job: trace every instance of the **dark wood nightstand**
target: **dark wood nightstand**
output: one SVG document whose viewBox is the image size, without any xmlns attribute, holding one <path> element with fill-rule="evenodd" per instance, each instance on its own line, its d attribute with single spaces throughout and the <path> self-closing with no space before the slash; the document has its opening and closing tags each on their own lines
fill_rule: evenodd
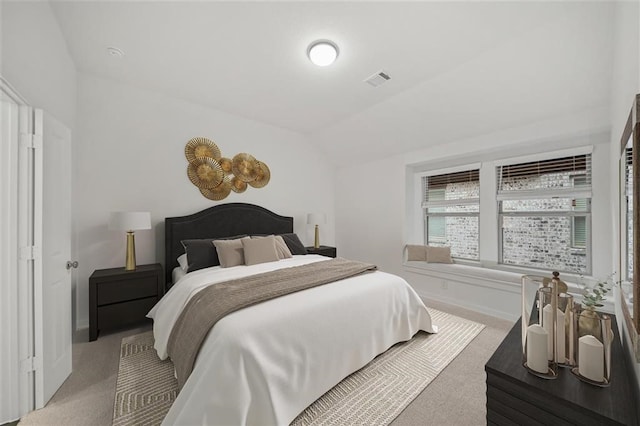
<svg viewBox="0 0 640 426">
<path fill-rule="evenodd" d="M 325 246 L 322 245 L 317 248 L 312 247 L 314 246 L 306 247 L 305 248 L 308 254 L 316 254 L 325 256 L 335 258 L 337 254 L 337 251 L 335 247 Z"/>
<path fill-rule="evenodd" d="M 123 267 L 97 270 L 89 277 L 90 319 L 90 341 L 96 340 L 99 332 L 145 321 L 147 312 L 160 300 L 164 293 L 164 275 L 162 265 L 157 263 L 146 265 L 139 265 L 134 271 L 126 271 Z"/>
</svg>

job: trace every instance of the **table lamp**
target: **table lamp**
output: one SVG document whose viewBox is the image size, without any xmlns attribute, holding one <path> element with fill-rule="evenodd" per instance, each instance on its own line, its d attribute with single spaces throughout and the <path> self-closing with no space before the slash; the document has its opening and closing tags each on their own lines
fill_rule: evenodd
<svg viewBox="0 0 640 426">
<path fill-rule="evenodd" d="M 150 212 L 112 212 L 110 216 L 109 225 L 109 230 L 123 230 L 127 231 L 127 238 L 126 261 L 125 270 L 131 271 L 136 269 L 135 247 L 134 232 L 136 230 L 142 230 L 151 229 L 150 216 Z"/>
<path fill-rule="evenodd" d="M 315 235 L 314 248 L 320 248 L 319 237 L 319 223 L 326 224 L 326 215 L 322 213 L 309 213 L 307 216 L 307 224 L 315 224 Z"/>
</svg>

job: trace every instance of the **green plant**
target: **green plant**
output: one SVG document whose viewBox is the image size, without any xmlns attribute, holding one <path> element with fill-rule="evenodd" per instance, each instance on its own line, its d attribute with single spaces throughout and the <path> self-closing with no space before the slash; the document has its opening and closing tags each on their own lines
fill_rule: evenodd
<svg viewBox="0 0 640 426">
<path fill-rule="evenodd" d="M 607 295 L 619 281 L 614 281 L 615 272 L 606 277 L 606 279 L 597 281 L 592 287 L 584 286 L 582 301 L 582 305 L 588 309 L 594 310 L 605 305 L 601 302 L 605 300 Z M 583 278 L 581 275 L 581 282 L 583 282 Z"/>
</svg>

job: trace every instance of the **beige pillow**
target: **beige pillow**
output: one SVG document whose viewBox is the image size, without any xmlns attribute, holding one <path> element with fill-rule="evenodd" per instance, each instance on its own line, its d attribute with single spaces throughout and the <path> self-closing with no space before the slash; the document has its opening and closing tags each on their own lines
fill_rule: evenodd
<svg viewBox="0 0 640 426">
<path fill-rule="evenodd" d="M 445 263 L 449 264 L 453 263 L 451 256 L 451 252 L 450 247 L 442 247 L 426 246 L 426 261 L 430 263 Z"/>
<path fill-rule="evenodd" d="M 214 240 L 213 243 L 216 248 L 221 267 L 225 268 L 245 264 L 243 244 L 243 240 L 248 240 L 250 237 L 242 237 L 244 238 L 229 240 Z"/>
<path fill-rule="evenodd" d="M 281 235 L 274 236 L 272 235 L 268 237 L 275 237 L 275 244 L 276 250 L 278 254 L 278 259 L 292 258 L 292 254 L 289 248 Z M 266 238 L 265 236 L 252 236 L 253 239 Z"/>
<path fill-rule="evenodd" d="M 245 265 L 251 265 L 275 261 L 279 260 L 274 236 L 268 236 L 268 237 L 252 239 L 243 239 L 242 244 L 244 249 Z"/>
<path fill-rule="evenodd" d="M 427 261 L 426 254 L 426 247 L 423 245 L 406 245 L 407 253 L 407 261 Z"/>
<path fill-rule="evenodd" d="M 279 259 L 291 258 L 293 257 L 291 252 L 289 248 L 284 240 L 282 236 L 278 235 L 279 236 L 275 236 L 275 240 L 276 250 L 277 250 Z"/>
</svg>

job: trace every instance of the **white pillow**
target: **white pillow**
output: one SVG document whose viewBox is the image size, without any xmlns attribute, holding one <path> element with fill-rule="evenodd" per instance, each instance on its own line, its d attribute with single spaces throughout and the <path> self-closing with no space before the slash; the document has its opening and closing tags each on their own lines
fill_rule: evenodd
<svg viewBox="0 0 640 426">
<path fill-rule="evenodd" d="M 187 272 L 188 266 L 187 254 L 185 253 L 183 254 L 177 258 L 177 261 L 181 269 L 182 269 L 186 272 Z"/>
</svg>

